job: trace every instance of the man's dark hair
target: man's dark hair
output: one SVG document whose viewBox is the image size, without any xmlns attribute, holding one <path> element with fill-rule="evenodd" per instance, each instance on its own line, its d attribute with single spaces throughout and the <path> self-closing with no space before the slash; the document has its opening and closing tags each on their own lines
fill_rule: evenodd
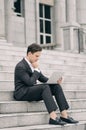
<svg viewBox="0 0 86 130">
<path fill-rule="evenodd" d="M 27 55 L 29 52 L 34 53 L 38 51 L 42 51 L 42 47 L 39 45 L 35 43 L 34 43 L 30 45 L 29 45 L 27 49 Z"/>
</svg>

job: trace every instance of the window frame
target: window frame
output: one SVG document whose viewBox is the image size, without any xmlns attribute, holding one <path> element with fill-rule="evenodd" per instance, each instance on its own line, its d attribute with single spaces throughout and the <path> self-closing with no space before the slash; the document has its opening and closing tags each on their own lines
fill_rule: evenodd
<svg viewBox="0 0 86 130">
<path fill-rule="evenodd" d="M 17 15 L 15 16 L 24 17 L 25 15 L 25 1 L 24 0 L 20 0 L 20 12 L 16 12 L 15 9 L 15 5 L 14 8 L 14 13 Z M 14 4 L 15 4 L 15 0 L 14 0 Z M 17 1 L 18 0 L 16 0 L 16 1 Z"/>
<path fill-rule="evenodd" d="M 40 45 L 48 45 L 52 45 L 53 42 L 52 31 L 53 33 L 52 28 L 52 6 L 50 5 L 48 5 L 40 3 L 39 4 L 38 8 L 40 9 L 40 6 L 41 4 L 43 7 L 43 17 L 40 17 L 40 11 L 39 9 L 39 14 L 38 18 L 39 24 L 39 41 Z M 50 27 L 51 33 L 46 33 L 45 30 L 45 21 L 49 21 L 51 25 L 51 29 Z M 49 18 L 45 18 L 45 6 L 49 6 L 50 8 L 50 20 Z M 42 32 L 44 33 L 40 32 L 40 20 L 44 21 L 43 22 L 43 28 L 44 32 Z M 46 38 L 46 37 L 50 37 L 51 38 L 51 42 L 49 43 L 47 43 Z M 43 36 L 43 40 L 44 42 L 45 43 L 41 44 L 40 40 L 40 36 Z"/>
</svg>

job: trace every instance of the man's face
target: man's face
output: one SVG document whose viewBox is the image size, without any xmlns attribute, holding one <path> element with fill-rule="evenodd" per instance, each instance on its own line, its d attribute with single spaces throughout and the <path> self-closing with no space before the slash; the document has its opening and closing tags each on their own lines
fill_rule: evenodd
<svg viewBox="0 0 86 130">
<path fill-rule="evenodd" d="M 29 52 L 27 56 L 29 61 L 32 63 L 37 62 L 38 61 L 41 54 L 41 51 L 38 51 L 34 53 Z"/>
</svg>

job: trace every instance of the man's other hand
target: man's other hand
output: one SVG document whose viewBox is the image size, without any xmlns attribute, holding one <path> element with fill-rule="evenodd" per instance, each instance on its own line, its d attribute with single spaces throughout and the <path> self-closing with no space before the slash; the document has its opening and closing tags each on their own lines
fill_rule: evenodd
<svg viewBox="0 0 86 130">
<path fill-rule="evenodd" d="M 62 78 L 62 77 L 58 79 L 60 80 L 57 80 L 57 83 L 60 84 L 62 83 Z"/>
</svg>

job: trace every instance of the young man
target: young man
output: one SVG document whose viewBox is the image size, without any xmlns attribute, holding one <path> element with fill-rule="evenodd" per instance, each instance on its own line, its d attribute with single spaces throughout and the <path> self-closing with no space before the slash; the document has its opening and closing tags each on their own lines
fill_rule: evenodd
<svg viewBox="0 0 86 130">
<path fill-rule="evenodd" d="M 34 44 L 34 43 L 29 46 L 28 46 L 27 50 L 27 54 L 25 58 L 18 63 L 15 68 L 15 85 L 14 98 L 18 101 L 30 101 L 28 102 L 34 101 L 38 101 L 43 100 L 45 104 L 49 114 L 50 115 L 49 124 L 62 125 L 66 124 L 67 123 L 77 123 L 79 122 L 73 119 L 74 118 L 69 117 L 67 113 L 67 108 L 68 110 L 69 106 L 67 102 L 62 89 L 60 85 L 61 81 L 62 83 L 62 78 L 57 81 L 57 84 L 47 84 L 48 78 L 42 74 L 42 73 L 39 68 L 38 61 L 42 51 L 42 49 L 38 44 Z M 57 103 L 59 107 L 61 113 L 61 117 L 59 119 L 56 114 L 57 106 L 53 98 L 53 94 L 54 95 Z M 43 83 L 41 84 L 37 84 L 37 80 L 41 81 Z"/>
</svg>

